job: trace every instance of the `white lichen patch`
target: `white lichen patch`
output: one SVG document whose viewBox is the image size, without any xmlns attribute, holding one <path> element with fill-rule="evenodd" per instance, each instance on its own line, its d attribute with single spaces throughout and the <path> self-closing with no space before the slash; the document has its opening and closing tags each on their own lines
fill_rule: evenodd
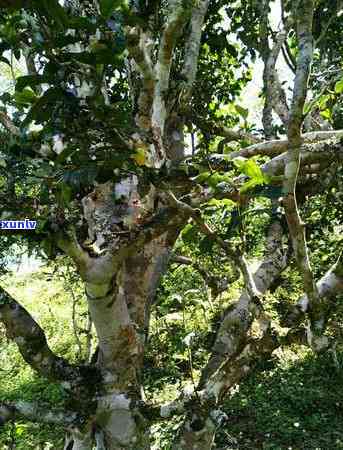
<svg viewBox="0 0 343 450">
<path fill-rule="evenodd" d="M 52 148 L 55 153 L 59 155 L 64 150 L 65 146 L 61 135 L 54 135 L 53 138 L 53 146 Z"/>
<path fill-rule="evenodd" d="M 32 359 L 33 359 L 33 361 L 38 363 L 42 361 L 43 357 L 41 353 L 37 353 Z"/>
<path fill-rule="evenodd" d="M 219 425 L 228 419 L 228 416 L 222 411 L 218 409 L 214 409 L 216 410 L 212 410 L 210 414 L 215 423 L 216 423 Z"/>
<path fill-rule="evenodd" d="M 164 404 L 166 405 L 162 405 L 160 409 L 160 415 L 162 418 L 166 418 L 170 417 L 171 413 L 173 409 L 170 404 Z"/>
<path fill-rule="evenodd" d="M 329 345 L 329 340 L 327 336 L 323 335 L 321 336 L 317 336 L 312 338 L 312 347 L 314 351 L 319 352 L 320 352 L 326 349 Z"/>
<path fill-rule="evenodd" d="M 309 302 L 308 298 L 305 294 L 304 296 L 302 296 L 298 303 L 298 305 L 303 313 L 304 313 L 308 310 Z"/>
<path fill-rule="evenodd" d="M 115 191 L 115 197 L 119 199 L 122 198 L 128 200 L 131 198 L 133 192 L 135 192 L 137 188 L 138 180 L 136 176 L 132 176 L 124 179 L 119 182 L 121 183 L 116 183 L 114 191 Z"/>
<path fill-rule="evenodd" d="M 99 403 L 101 403 L 101 408 L 107 409 L 110 410 L 130 410 L 130 399 L 123 393 L 114 393 L 112 394 L 106 395 L 99 397 Z"/>
<path fill-rule="evenodd" d="M 220 393 L 224 385 L 224 383 L 220 381 L 216 381 L 218 382 L 210 382 L 207 387 L 206 392 L 207 390 L 207 395 L 209 398 L 213 397 L 216 399 L 218 399 Z"/>
<path fill-rule="evenodd" d="M 79 98 L 84 99 L 92 95 L 93 91 L 93 88 L 91 84 L 84 80 L 83 80 L 81 84 L 77 89 L 77 94 Z"/>
<path fill-rule="evenodd" d="M 69 390 L 71 387 L 71 383 L 66 381 L 65 381 L 61 383 L 61 385 L 64 389 Z"/>
<path fill-rule="evenodd" d="M 18 336 L 14 338 L 14 340 L 18 345 L 22 345 L 25 344 L 25 338 L 21 336 Z"/>
</svg>

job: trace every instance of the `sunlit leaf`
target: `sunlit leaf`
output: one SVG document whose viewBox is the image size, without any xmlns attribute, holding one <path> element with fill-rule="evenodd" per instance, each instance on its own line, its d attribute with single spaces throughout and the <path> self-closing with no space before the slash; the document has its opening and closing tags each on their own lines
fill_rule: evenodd
<svg viewBox="0 0 343 450">
<path fill-rule="evenodd" d="M 21 105 L 28 105 L 33 103 L 37 100 L 37 96 L 30 88 L 26 88 L 19 92 L 15 92 L 14 97 L 16 102 Z"/>
<path fill-rule="evenodd" d="M 137 165 L 141 166 L 145 165 L 146 161 L 146 154 L 144 148 L 138 148 L 135 153 L 132 157 L 137 164 Z"/>
<path fill-rule="evenodd" d="M 245 120 L 246 120 L 249 114 L 249 109 L 243 108 L 243 107 L 239 105 L 235 105 L 235 108 L 239 115 Z"/>
<path fill-rule="evenodd" d="M 343 91 L 343 79 L 342 79 L 337 82 L 336 81 L 335 87 L 335 91 L 337 94 L 341 94 Z"/>
</svg>

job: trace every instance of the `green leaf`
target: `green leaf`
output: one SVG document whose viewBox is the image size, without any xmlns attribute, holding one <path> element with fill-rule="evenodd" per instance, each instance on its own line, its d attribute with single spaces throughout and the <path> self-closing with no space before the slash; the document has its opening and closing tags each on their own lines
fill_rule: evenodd
<svg viewBox="0 0 343 450">
<path fill-rule="evenodd" d="M 260 184 L 267 183 L 269 182 L 269 178 L 263 174 L 262 170 L 261 169 L 254 160 L 251 159 L 247 160 L 246 158 L 238 157 L 233 160 L 233 161 L 236 166 L 240 171 L 240 172 L 249 177 L 253 180 L 255 181 L 255 185 Z"/>
<path fill-rule="evenodd" d="M 144 148 L 138 148 L 135 153 L 132 157 L 132 158 L 136 163 L 137 165 L 142 166 L 146 163 L 146 153 Z"/>
<path fill-rule="evenodd" d="M 197 234 L 197 230 L 193 225 L 189 224 L 188 223 L 182 231 L 181 235 L 184 242 L 184 243 L 188 243 L 193 242 Z"/>
<path fill-rule="evenodd" d="M 320 114 L 323 118 L 327 120 L 331 120 L 332 118 L 332 113 L 330 109 L 326 109 L 322 111 L 321 110 Z"/>
<path fill-rule="evenodd" d="M 37 100 L 37 96 L 36 95 L 30 88 L 26 88 L 19 92 L 15 92 L 14 97 L 15 101 L 20 105 L 29 105 L 33 103 Z"/>
<path fill-rule="evenodd" d="M 84 29 L 91 32 L 95 32 L 97 28 L 96 23 L 93 23 L 91 18 L 87 17 L 70 17 L 69 20 L 69 27 L 73 29 L 77 29 L 84 30 Z"/>
<path fill-rule="evenodd" d="M 242 172 L 245 164 L 247 160 L 246 158 L 240 156 L 238 157 L 237 157 L 232 160 L 235 166 Z"/>
<path fill-rule="evenodd" d="M 320 97 L 317 103 L 320 110 L 321 109 L 325 109 L 328 101 L 330 100 L 330 96 L 328 95 L 324 95 Z"/>
<path fill-rule="evenodd" d="M 201 173 L 192 179 L 197 183 L 202 183 L 206 181 L 210 178 L 211 174 L 210 172 L 206 171 Z"/>
<path fill-rule="evenodd" d="M 339 94 L 343 93 L 343 79 L 342 79 L 337 82 L 336 81 L 335 87 L 334 89 L 337 94 Z"/>
<path fill-rule="evenodd" d="M 201 173 L 197 176 L 192 179 L 194 181 L 199 184 L 203 183 L 207 183 L 208 185 L 214 189 L 216 188 L 218 184 L 223 182 L 228 183 L 232 181 L 230 176 L 224 174 L 224 175 L 217 172 L 215 172 L 211 173 L 207 171 Z"/>
<path fill-rule="evenodd" d="M 313 101 L 308 101 L 310 102 L 306 102 L 304 106 L 303 112 L 305 113 L 303 114 L 308 114 L 308 113 L 311 109 L 313 106 Z"/>
<path fill-rule="evenodd" d="M 248 176 L 253 179 L 265 181 L 264 180 L 263 174 L 260 168 L 255 161 L 250 159 L 245 164 L 243 173 L 244 173 Z"/>
<path fill-rule="evenodd" d="M 200 241 L 199 246 L 199 250 L 203 253 L 210 253 L 212 250 L 214 244 L 214 240 L 210 236 L 206 236 Z"/>
<path fill-rule="evenodd" d="M 211 174 L 207 181 L 207 184 L 214 189 L 215 189 L 217 185 L 221 182 L 226 180 L 226 177 L 215 172 L 216 173 Z"/>
<path fill-rule="evenodd" d="M 45 115 L 48 119 L 49 115 L 46 110 L 46 106 L 51 104 L 57 101 L 60 101 L 65 96 L 65 92 L 60 88 L 50 88 L 40 97 L 39 97 L 32 107 L 23 121 L 22 126 L 25 127 L 31 122 L 38 119 L 42 122 L 45 118 Z"/>
<path fill-rule="evenodd" d="M 244 183 L 240 189 L 240 193 L 244 193 L 252 189 L 256 186 L 260 184 L 262 184 L 256 179 L 252 179 Z"/>
<path fill-rule="evenodd" d="M 121 1 L 119 0 L 101 0 L 100 3 L 100 10 L 101 14 L 105 19 L 109 19 L 112 13 L 121 3 Z"/>
<path fill-rule="evenodd" d="M 24 432 L 27 427 L 26 425 L 22 424 L 18 425 L 16 425 L 15 430 L 15 435 L 18 437 L 20 437 Z"/>
<path fill-rule="evenodd" d="M 249 114 L 249 110 L 240 106 L 241 105 L 235 105 L 235 108 L 239 115 L 245 120 L 246 120 Z"/>
<path fill-rule="evenodd" d="M 66 206 L 68 206 L 71 200 L 72 196 L 72 188 L 68 185 L 64 183 L 62 183 L 61 186 L 61 199 L 62 203 Z"/>
<path fill-rule="evenodd" d="M 2 56 L 0 56 L 0 62 L 4 63 L 11 67 L 11 63 L 10 62 L 6 57 Z"/>
<path fill-rule="evenodd" d="M 227 206 L 225 207 L 231 206 L 235 206 L 236 204 L 233 200 L 229 199 L 217 199 L 213 198 L 206 204 L 212 206 L 220 207 Z"/>
<path fill-rule="evenodd" d="M 40 0 L 37 4 L 36 8 L 41 12 L 44 10 L 48 13 L 48 15 L 54 19 L 56 23 L 60 26 L 60 28 L 68 27 L 69 19 L 67 14 L 64 8 L 59 4 L 58 0 Z"/>
<path fill-rule="evenodd" d="M 48 77 L 41 75 L 27 75 L 25 76 L 17 77 L 15 89 L 17 91 L 21 91 L 28 86 L 32 88 L 36 86 L 49 81 Z"/>
</svg>

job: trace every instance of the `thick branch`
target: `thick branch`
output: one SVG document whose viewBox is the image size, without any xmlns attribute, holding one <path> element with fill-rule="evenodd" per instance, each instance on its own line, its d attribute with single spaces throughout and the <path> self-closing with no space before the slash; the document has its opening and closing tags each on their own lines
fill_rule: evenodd
<svg viewBox="0 0 343 450">
<path fill-rule="evenodd" d="M 18 127 L 14 124 L 10 118 L 5 112 L 1 111 L 0 112 L 0 123 L 11 133 L 16 136 L 20 136 L 20 131 Z"/>
<path fill-rule="evenodd" d="M 67 411 L 60 409 L 54 409 L 49 405 L 41 405 L 35 402 L 17 401 L 13 401 L 11 402 L 0 402 L 0 426 L 10 421 L 21 420 L 27 420 L 31 422 L 46 423 L 68 426 L 77 424 L 81 418 L 76 412 Z"/>
<path fill-rule="evenodd" d="M 303 0 L 301 3 L 301 14 L 298 14 L 297 27 L 297 31 L 299 42 L 299 53 L 297 61 L 297 67 L 294 85 L 291 111 L 288 130 L 289 149 L 286 156 L 284 187 L 285 196 L 283 202 L 298 267 L 303 279 L 304 289 L 311 305 L 309 313 L 311 324 L 312 332 L 319 336 L 322 332 L 324 327 L 324 323 L 321 319 L 321 302 L 310 264 L 304 226 L 301 220 L 296 198 L 296 187 L 300 166 L 300 151 L 302 143 L 301 132 L 303 121 L 303 110 L 306 98 L 313 54 L 313 46 L 312 27 L 314 4 L 313 0 Z"/>
<path fill-rule="evenodd" d="M 54 237 L 57 245 L 65 254 L 72 258 L 76 265 L 81 275 L 84 275 L 91 264 L 92 259 L 87 251 L 82 248 L 77 239 L 76 234 L 74 228 L 67 231 L 58 231 Z"/>
<path fill-rule="evenodd" d="M 265 97 L 264 101 L 264 105 L 262 119 L 264 133 L 267 139 L 271 139 L 274 135 L 273 128 L 273 111 L 271 97 L 271 91 L 268 87 L 269 79 L 267 64 L 270 53 L 269 38 L 269 0 L 261 0 L 259 3 L 260 12 L 259 33 L 259 41 L 260 52 L 262 59 L 264 63 L 263 78 L 263 88 Z"/>
<path fill-rule="evenodd" d="M 268 156 L 272 157 L 281 153 L 287 151 L 289 143 L 287 138 L 280 140 L 273 140 L 249 146 L 238 151 L 229 154 L 230 158 L 234 158 L 238 156 L 247 157 L 247 158 L 258 155 Z M 322 131 L 306 133 L 302 137 L 304 144 L 313 144 L 332 139 L 334 138 L 338 139 L 343 137 L 343 130 L 336 130 L 334 131 Z"/>
<path fill-rule="evenodd" d="M 258 313 L 259 309 L 258 304 L 254 303 L 254 298 L 250 295 L 247 290 L 244 290 L 236 304 L 228 308 L 225 314 L 217 334 L 216 340 L 212 349 L 212 354 L 206 366 L 202 372 L 200 386 L 204 385 L 211 376 L 221 365 L 224 361 L 229 360 L 240 350 L 247 337 L 247 332 L 252 322 Z M 270 226 L 266 248 L 266 255 L 264 260 L 254 275 L 254 280 L 256 287 L 261 294 L 264 294 L 275 280 L 285 268 L 287 264 L 287 255 L 283 254 L 282 239 L 282 226 L 277 221 Z"/>
<path fill-rule="evenodd" d="M 301 147 L 300 158 L 300 171 L 302 167 L 311 164 L 320 163 L 324 161 L 337 162 L 342 161 L 343 155 L 343 149 L 341 144 L 334 141 L 335 142 L 323 143 L 319 143 L 315 145 L 304 145 Z M 277 156 L 262 166 L 262 170 L 267 174 L 271 176 L 283 174 L 287 163 L 287 153 L 284 153 Z"/>
<path fill-rule="evenodd" d="M 139 95 L 138 104 L 138 115 L 137 124 L 144 129 L 149 129 L 151 125 L 151 111 L 153 95 L 155 84 L 154 72 L 150 52 L 150 37 L 138 27 L 133 27 L 128 29 L 127 33 L 128 51 L 137 66 L 142 78 L 142 89 Z"/>
<path fill-rule="evenodd" d="M 16 342 L 20 352 L 25 361 L 44 376 L 55 381 L 67 381 L 76 385 L 84 381 L 84 377 L 91 376 L 94 370 L 88 367 L 76 366 L 70 364 L 64 359 L 55 355 L 49 347 L 44 333 L 42 329 L 27 311 L 2 288 L 0 286 L 0 321 L 4 324 L 8 337 Z"/>
<path fill-rule="evenodd" d="M 220 136 L 225 138 L 226 143 L 234 141 L 245 141 L 249 143 L 254 144 L 261 143 L 262 139 L 255 135 L 251 133 L 241 130 L 233 130 L 226 126 L 220 122 L 209 122 L 198 117 L 189 117 L 200 129 L 203 132 L 209 133 L 212 136 Z"/>
<path fill-rule="evenodd" d="M 224 412 L 219 409 L 222 398 L 228 390 L 236 385 L 254 369 L 258 360 L 269 357 L 274 350 L 280 345 L 276 335 L 268 328 L 263 334 L 262 338 L 250 339 L 242 351 L 234 360 L 229 362 L 222 367 L 204 389 L 197 392 L 193 402 L 189 402 L 187 406 L 187 415 L 180 434 L 177 439 L 173 449 L 178 450 L 188 450 L 193 449 L 206 450 L 212 447 L 216 430 L 227 417 Z"/>
<path fill-rule="evenodd" d="M 190 7 L 185 7 L 185 2 L 178 0 L 174 0 L 169 5 L 170 9 L 167 21 L 161 38 L 158 55 L 158 59 L 155 68 L 156 83 L 154 91 L 154 97 L 152 109 L 152 129 L 157 145 L 162 145 L 162 139 L 164 132 L 164 128 L 167 111 L 165 98 L 168 91 L 171 67 L 174 49 L 177 40 L 181 34 L 186 23 L 189 18 L 191 11 Z"/>
<path fill-rule="evenodd" d="M 218 403 L 225 395 L 230 388 L 234 386 L 243 378 L 254 369 L 257 361 L 261 360 L 261 357 L 265 357 L 270 356 L 273 351 L 278 348 L 280 344 L 276 336 L 268 326 L 267 330 L 263 330 L 263 334 L 261 338 L 251 338 L 246 341 L 238 356 L 226 361 L 206 384 L 206 385 L 201 393 L 206 399 L 216 399 Z"/>
<path fill-rule="evenodd" d="M 326 301 L 325 306 L 321 310 L 321 319 L 325 324 L 330 307 L 328 300 L 334 300 L 339 293 L 343 292 L 343 258 L 341 254 L 337 261 L 317 283 L 317 289 L 320 297 Z M 298 324 L 305 316 L 305 314 L 309 312 L 310 307 L 310 303 L 307 295 L 305 293 L 297 302 L 296 306 L 291 311 L 285 319 L 285 324 L 288 326 L 293 326 Z"/>
<path fill-rule="evenodd" d="M 178 210 L 174 207 L 165 207 L 156 213 L 151 219 L 141 226 L 137 227 L 129 233 L 128 239 L 124 239 L 119 243 L 118 248 L 112 248 L 112 264 L 117 267 L 129 256 L 143 248 L 143 246 L 170 230 L 181 227 L 189 217 L 190 211 L 184 211 L 180 214 L 177 214 Z"/>
<path fill-rule="evenodd" d="M 202 32 L 202 28 L 209 3 L 209 0 L 200 0 L 194 8 L 192 12 L 190 23 L 190 32 L 186 42 L 184 64 L 182 73 L 186 79 L 183 102 L 187 101 L 191 93 L 194 81 L 195 81 L 196 77 L 201 39 Z"/>
<path fill-rule="evenodd" d="M 276 68 L 277 60 L 282 47 L 287 37 L 288 31 L 286 27 L 286 29 L 277 34 L 275 43 L 269 54 L 266 64 L 265 71 L 265 77 L 267 93 L 267 98 L 285 126 L 287 126 L 289 118 L 289 111 L 285 93 L 281 85 Z"/>
</svg>

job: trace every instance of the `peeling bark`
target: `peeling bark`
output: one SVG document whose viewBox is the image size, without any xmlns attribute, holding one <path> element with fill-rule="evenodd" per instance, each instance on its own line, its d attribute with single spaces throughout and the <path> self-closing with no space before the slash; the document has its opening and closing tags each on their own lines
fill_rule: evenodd
<svg viewBox="0 0 343 450">
<path fill-rule="evenodd" d="M 70 429 L 66 436 L 64 450 L 93 450 L 93 440 L 92 433 L 90 432 L 83 433 L 75 427 Z"/>
<path fill-rule="evenodd" d="M 195 81 L 197 71 L 202 31 L 202 28 L 207 10 L 209 5 L 209 0 L 200 0 L 193 8 L 190 21 L 190 31 L 186 42 L 184 64 L 182 72 L 186 79 L 185 87 L 183 92 L 184 96 L 183 101 L 186 102 L 189 98 L 191 94 L 193 85 Z"/>
<path fill-rule="evenodd" d="M 157 62 L 155 66 L 156 77 L 157 81 L 155 87 L 152 108 L 152 114 L 151 118 L 152 126 L 152 132 L 158 159 L 163 162 L 166 157 L 163 141 L 165 125 L 167 116 L 166 95 L 169 87 L 170 73 L 174 48 L 178 38 L 181 34 L 185 25 L 191 14 L 191 7 L 186 5 L 182 1 L 174 0 L 169 3 L 169 12 L 166 24 L 161 37 Z"/>
<path fill-rule="evenodd" d="M 32 422 L 56 424 L 63 425 L 67 427 L 78 423 L 81 419 L 80 415 L 76 412 L 54 409 L 50 406 L 38 404 L 38 403 L 22 401 L 16 401 L 14 402 L 0 402 L 0 426 L 9 421 L 20 419 L 28 420 Z"/>
</svg>

